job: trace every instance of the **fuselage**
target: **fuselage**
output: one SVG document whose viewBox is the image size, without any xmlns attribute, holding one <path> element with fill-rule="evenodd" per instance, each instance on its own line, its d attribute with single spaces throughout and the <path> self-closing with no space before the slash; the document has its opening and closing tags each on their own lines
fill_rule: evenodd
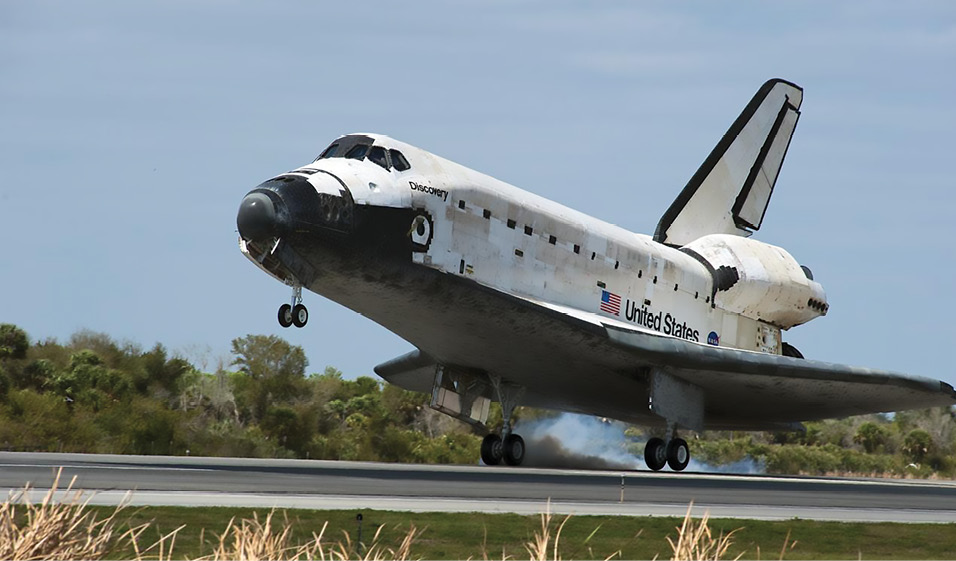
<svg viewBox="0 0 956 561">
<path fill-rule="evenodd" d="M 776 354 L 781 353 L 781 329 L 822 314 L 808 305 L 799 310 L 799 319 L 783 325 L 753 317 L 725 309 L 713 265 L 690 247 L 674 248 L 574 210 L 389 137 L 365 134 L 343 136 L 315 161 L 267 182 L 259 190 L 277 194 L 279 207 L 300 217 L 286 232 L 270 232 L 258 245 L 289 243 L 304 259 L 307 272 L 278 264 L 265 270 L 289 284 L 300 284 L 373 318 L 379 298 L 372 289 L 365 302 L 336 297 L 336 290 L 309 281 L 317 273 L 328 272 L 331 253 L 343 262 L 334 266 L 343 271 L 372 267 L 417 267 L 468 280 L 496 290 L 556 306 L 600 314 L 610 322 L 621 322 L 649 331 L 694 342 Z M 809 292 L 823 302 L 822 288 L 808 279 Z M 378 322 L 396 333 L 406 330 L 385 320 Z M 251 254 L 243 243 L 247 255 L 262 266 L 268 260 Z M 379 155 L 388 155 L 378 163 L 368 154 L 378 148 Z M 348 224 L 329 212 L 350 213 Z M 363 152 L 363 158 L 345 157 L 347 151 Z M 298 192 L 295 196 L 283 193 L 291 183 Z M 388 252 L 370 260 L 367 251 Z M 308 190 L 313 189 L 323 201 L 313 201 Z M 361 277 L 351 277 L 351 283 L 362 283 Z"/>
</svg>

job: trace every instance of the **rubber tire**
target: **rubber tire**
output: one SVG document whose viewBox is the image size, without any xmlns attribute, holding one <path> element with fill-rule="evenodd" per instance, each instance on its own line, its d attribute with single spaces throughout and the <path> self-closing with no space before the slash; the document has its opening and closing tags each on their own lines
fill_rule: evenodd
<svg viewBox="0 0 956 561">
<path fill-rule="evenodd" d="M 292 323 L 298 328 L 304 327 L 308 321 L 308 309 L 302 304 L 298 304 L 293 307 L 291 313 Z"/>
<path fill-rule="evenodd" d="M 482 461 L 487 465 L 497 465 L 501 463 L 503 454 L 503 450 L 502 441 L 499 435 L 491 433 L 485 436 L 480 447 Z"/>
<path fill-rule="evenodd" d="M 506 465 L 515 466 L 521 465 L 525 457 L 526 451 L 526 447 L 523 438 L 516 434 L 509 434 L 503 444 L 503 458 Z"/>
<path fill-rule="evenodd" d="M 690 459 L 690 452 L 686 441 L 680 438 L 676 438 L 668 442 L 666 449 L 667 465 L 674 471 L 681 471 L 685 469 L 689 463 Z"/>
<path fill-rule="evenodd" d="M 293 323 L 293 319 L 292 308 L 290 304 L 283 304 L 278 311 L 278 321 L 280 325 L 284 328 L 290 327 Z"/>
<path fill-rule="evenodd" d="M 645 443 L 644 454 L 645 462 L 648 468 L 654 471 L 659 471 L 667 464 L 666 448 L 664 440 L 654 436 Z"/>
</svg>

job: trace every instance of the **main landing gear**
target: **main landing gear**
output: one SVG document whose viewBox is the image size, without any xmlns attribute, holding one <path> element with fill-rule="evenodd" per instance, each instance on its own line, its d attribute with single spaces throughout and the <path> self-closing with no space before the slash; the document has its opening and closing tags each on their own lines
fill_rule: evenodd
<svg viewBox="0 0 956 561">
<path fill-rule="evenodd" d="M 659 471 L 667 464 L 673 471 L 681 471 L 685 469 L 689 463 L 690 459 L 690 454 L 687 442 L 683 439 L 675 436 L 666 442 L 662 438 L 656 437 L 649 439 L 645 446 L 644 454 L 646 466 L 653 471 Z"/>
<path fill-rule="evenodd" d="M 675 471 L 683 471 L 690 462 L 690 449 L 687 445 L 687 441 L 677 436 L 677 423 L 667 422 L 667 433 L 671 438 L 665 442 L 663 438 L 653 437 L 644 446 L 644 462 L 648 468 L 654 471 L 660 471 L 666 465 Z"/>
<path fill-rule="evenodd" d="M 648 379 L 650 388 L 648 398 L 650 411 L 664 421 L 666 428 L 665 439 L 656 437 L 649 439 L 645 446 L 644 456 L 647 467 L 654 471 L 659 471 L 667 464 L 673 471 L 683 471 L 690 462 L 690 452 L 686 441 L 677 436 L 678 426 L 688 429 L 699 431 L 704 428 L 704 394 L 703 389 L 675 376 L 663 368 L 650 368 Z"/>
<path fill-rule="evenodd" d="M 504 382 L 497 376 L 489 376 L 502 408 L 503 424 L 501 434 L 488 434 L 482 441 L 480 452 L 482 461 L 487 465 L 499 465 L 503 460 L 506 465 L 515 466 L 521 465 L 525 458 L 526 447 L 523 438 L 517 434 L 512 433 L 511 422 L 514 409 L 523 393 L 524 388 Z"/>
<path fill-rule="evenodd" d="M 481 445 L 481 458 L 484 463 L 488 465 L 499 465 L 503 460 L 505 464 L 513 466 L 519 465 L 523 462 L 526 450 L 524 440 L 520 435 L 514 434 L 509 434 L 502 439 L 501 435 L 490 433 L 484 438 Z"/>
<path fill-rule="evenodd" d="M 308 310 L 302 302 L 302 290 L 301 286 L 294 286 L 291 304 L 283 304 L 278 311 L 278 322 L 282 327 L 287 328 L 294 325 L 298 328 L 304 327 L 308 320 Z"/>
</svg>

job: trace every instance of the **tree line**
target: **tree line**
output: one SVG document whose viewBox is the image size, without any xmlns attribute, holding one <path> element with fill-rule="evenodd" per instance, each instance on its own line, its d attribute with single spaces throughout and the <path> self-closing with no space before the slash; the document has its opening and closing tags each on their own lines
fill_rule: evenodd
<svg viewBox="0 0 956 561">
<path fill-rule="evenodd" d="M 83 331 L 75 334 L 65 343 L 49 340 L 32 343 L 25 332 L 12 324 L 0 324 L 0 449 L 129 454 L 153 454 L 395 461 L 430 463 L 476 463 L 481 439 L 463 426 L 427 408 L 427 397 L 364 376 L 348 381 L 334 367 L 307 376 L 308 363 L 303 349 L 274 336 L 250 335 L 232 340 L 232 369 L 221 366 L 211 373 L 202 372 L 184 358 L 171 355 L 161 343 L 146 351 L 132 344 L 118 343 L 106 334 Z"/>
<path fill-rule="evenodd" d="M 23 330 L 12 324 L 0 324 L 0 449 L 100 453 L 302 458 L 427 463 L 477 463 L 481 436 L 467 426 L 427 407 L 429 396 L 407 391 L 365 375 L 349 381 L 332 366 L 310 374 L 304 350 L 275 336 L 249 335 L 231 341 L 232 362 L 207 373 L 158 344 L 146 351 L 133 344 L 117 342 L 105 334 L 81 330 L 64 343 L 51 339 L 33 342 Z M 710 432 L 686 434 L 695 458 L 716 466 L 751 460 L 770 473 L 843 473 L 956 477 L 956 424 L 953 408 L 939 408 L 885 415 L 873 415 L 805 424 L 805 433 Z M 649 433 L 640 427 L 627 427 L 622 445 L 638 457 Z M 515 417 L 530 419 L 550 416 L 550 412 L 518 407 Z M 490 426 L 501 428 L 500 408 L 493 404 Z"/>
</svg>

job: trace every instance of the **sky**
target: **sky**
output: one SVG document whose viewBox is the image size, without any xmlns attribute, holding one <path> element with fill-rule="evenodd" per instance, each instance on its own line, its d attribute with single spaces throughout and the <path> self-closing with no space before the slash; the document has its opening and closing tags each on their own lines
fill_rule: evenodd
<svg viewBox="0 0 956 561">
<path fill-rule="evenodd" d="M 493 1 L 473 2 L 269 2 L 166 0 L 159 2 L 58 2 L 13 0 L 0 4 L 0 322 L 18 324 L 35 340 L 64 339 L 85 328 L 148 348 L 158 341 L 207 370 L 229 360 L 230 340 L 249 334 L 277 334 L 304 348 L 315 373 L 333 365 L 350 377 L 372 374 L 373 366 L 412 349 L 408 343 L 359 315 L 309 292 L 310 324 L 301 330 L 279 328 L 274 315 L 290 290 L 258 270 L 238 250 L 235 217 L 241 197 L 263 180 L 309 162 L 335 137 L 349 132 L 382 132 L 634 232 L 652 233 L 660 217 L 760 85 L 775 76 L 805 87 L 802 114 L 762 228 L 754 238 L 785 248 L 810 269 L 829 294 L 830 314 L 784 335 L 809 358 L 920 374 L 956 383 L 954 304 L 956 205 L 952 163 L 956 155 L 956 4 L 949 2 L 786 3 Z"/>
</svg>

